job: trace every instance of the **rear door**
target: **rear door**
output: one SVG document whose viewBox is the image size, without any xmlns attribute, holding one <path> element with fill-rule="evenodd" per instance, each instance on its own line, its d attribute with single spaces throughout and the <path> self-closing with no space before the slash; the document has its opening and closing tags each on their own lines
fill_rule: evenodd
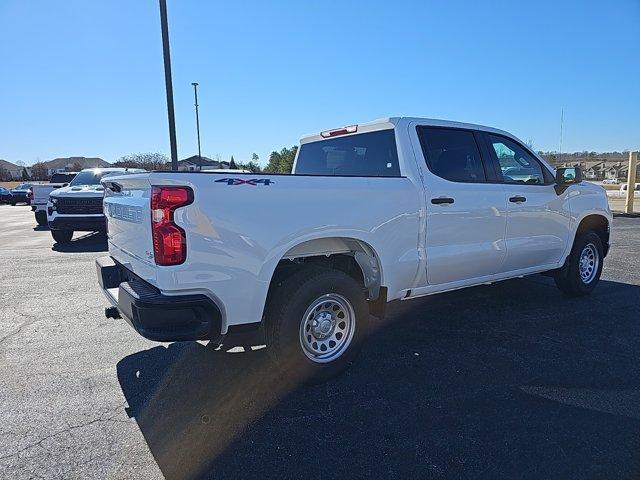
<svg viewBox="0 0 640 480">
<path fill-rule="evenodd" d="M 507 258 L 502 270 L 507 272 L 553 264 L 560 261 L 568 241 L 570 216 L 567 192 L 557 193 L 552 173 L 524 146 L 512 138 L 486 132 L 484 136 L 496 170 L 504 185 L 507 210 L 507 227 L 505 236 L 507 252 Z"/>
<path fill-rule="evenodd" d="M 415 129 L 424 161 L 419 166 L 422 170 L 427 205 L 426 234 L 426 253 L 427 277 L 429 285 L 437 285 L 483 277 L 497 273 L 501 269 L 506 256 L 504 241 L 506 222 L 506 208 L 503 186 L 497 180 L 490 163 L 483 160 L 483 148 L 476 131 L 458 128 L 423 126 L 417 124 Z"/>
</svg>

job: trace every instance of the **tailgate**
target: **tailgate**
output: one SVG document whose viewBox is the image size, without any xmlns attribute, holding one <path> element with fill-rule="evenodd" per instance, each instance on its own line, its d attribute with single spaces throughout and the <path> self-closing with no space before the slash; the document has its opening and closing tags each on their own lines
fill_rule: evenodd
<svg viewBox="0 0 640 480">
<path fill-rule="evenodd" d="M 104 212 L 107 219 L 109 250 L 112 257 L 140 276 L 148 280 L 152 280 L 155 274 L 150 212 L 150 199 L 151 187 L 148 173 L 137 174 L 109 177 L 102 182 L 105 187 Z"/>
<path fill-rule="evenodd" d="M 57 188 L 58 188 L 62 185 L 56 186 L 49 184 L 37 184 L 32 186 L 33 196 L 33 204 L 46 204 L 48 200 L 50 192 Z"/>
</svg>

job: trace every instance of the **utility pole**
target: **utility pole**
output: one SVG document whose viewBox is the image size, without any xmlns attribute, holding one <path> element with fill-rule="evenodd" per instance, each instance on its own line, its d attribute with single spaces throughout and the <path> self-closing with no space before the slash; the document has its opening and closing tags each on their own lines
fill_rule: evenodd
<svg viewBox="0 0 640 480">
<path fill-rule="evenodd" d="M 638 162 L 638 158 L 639 152 L 629 152 L 629 160 L 628 171 L 627 186 L 625 206 L 625 213 L 629 214 L 634 213 L 634 200 L 636 177 L 636 171 Z"/>
<path fill-rule="evenodd" d="M 200 160 L 202 159 L 201 154 L 201 145 L 200 140 L 199 121 L 198 99 L 197 90 L 198 84 L 197 82 L 193 82 L 192 84 L 194 88 L 195 108 L 196 120 L 197 134 L 198 152 L 198 156 Z"/>
<path fill-rule="evenodd" d="M 167 103 L 167 108 L 169 128 L 171 155 L 172 170 L 178 171 L 178 164 L 175 121 L 171 69 L 170 52 L 166 0 L 159 0 L 162 36 L 165 80 Z"/>
</svg>

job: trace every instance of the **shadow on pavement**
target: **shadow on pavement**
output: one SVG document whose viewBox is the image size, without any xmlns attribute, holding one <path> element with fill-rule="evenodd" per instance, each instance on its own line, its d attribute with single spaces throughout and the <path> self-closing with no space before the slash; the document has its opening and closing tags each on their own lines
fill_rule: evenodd
<svg viewBox="0 0 640 480">
<path fill-rule="evenodd" d="M 40 225 L 33 227 L 33 231 L 48 231 L 49 229 L 49 227 L 47 226 L 43 226 Z"/>
<path fill-rule="evenodd" d="M 108 251 L 107 237 L 104 233 L 98 232 L 95 232 L 87 234 L 75 238 L 70 242 L 66 244 L 54 243 L 52 247 L 53 251 L 66 253 L 99 252 Z"/>
<path fill-rule="evenodd" d="M 126 356 L 117 365 L 118 378 L 129 407 L 165 478 L 581 478 L 638 478 L 640 443 L 640 335 L 640 286 L 602 281 L 592 296 L 578 299 L 564 299 L 546 277 L 531 277 L 394 304 L 385 322 L 380 322 L 356 364 L 341 377 L 322 385 L 310 387 L 288 384 L 289 379 L 279 377 L 268 362 L 265 349 L 232 354 L 195 343 L 175 343 Z"/>
</svg>

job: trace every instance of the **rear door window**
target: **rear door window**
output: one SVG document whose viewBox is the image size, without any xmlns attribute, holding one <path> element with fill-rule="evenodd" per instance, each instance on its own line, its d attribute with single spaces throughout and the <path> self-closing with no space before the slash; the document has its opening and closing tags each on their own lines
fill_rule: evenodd
<svg viewBox="0 0 640 480">
<path fill-rule="evenodd" d="M 305 143 L 300 146 L 295 170 L 295 174 L 338 176 L 364 176 L 387 177 L 400 177 L 400 172 L 394 130 L 386 130 L 332 138 L 320 141 Z"/>
<path fill-rule="evenodd" d="M 453 182 L 484 183 L 487 179 L 479 148 L 473 132 L 469 130 L 437 127 L 418 127 L 418 133 L 428 168 L 434 174 L 440 177 Z"/>
</svg>

